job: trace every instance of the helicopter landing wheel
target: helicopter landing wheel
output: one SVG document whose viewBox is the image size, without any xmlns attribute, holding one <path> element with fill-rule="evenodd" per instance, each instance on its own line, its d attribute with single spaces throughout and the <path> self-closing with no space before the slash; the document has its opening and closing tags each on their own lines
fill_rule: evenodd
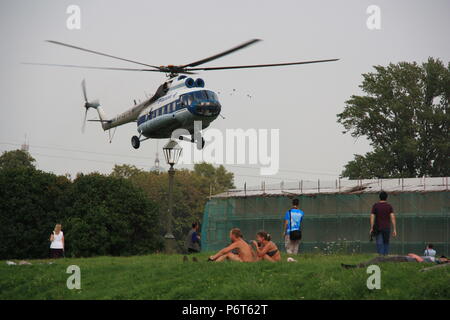
<svg viewBox="0 0 450 320">
<path fill-rule="evenodd" d="M 131 143 L 133 148 L 136 149 L 138 149 L 140 146 L 140 141 L 138 137 L 137 136 L 133 136 L 131 139 Z"/>
<path fill-rule="evenodd" d="M 201 146 L 200 148 L 197 144 L 197 149 L 200 150 L 202 150 L 203 149 L 205 145 L 205 141 L 203 137 L 201 139 Z"/>
</svg>

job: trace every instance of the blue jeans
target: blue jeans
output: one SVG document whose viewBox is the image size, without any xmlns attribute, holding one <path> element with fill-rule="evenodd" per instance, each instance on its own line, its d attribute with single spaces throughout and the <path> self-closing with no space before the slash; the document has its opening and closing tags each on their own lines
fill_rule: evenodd
<svg viewBox="0 0 450 320">
<path fill-rule="evenodd" d="M 377 250 L 378 254 L 383 255 L 388 255 L 389 251 L 389 243 L 390 233 L 390 229 L 382 229 L 380 230 L 379 230 L 377 235 L 376 238 L 376 242 Z"/>
</svg>

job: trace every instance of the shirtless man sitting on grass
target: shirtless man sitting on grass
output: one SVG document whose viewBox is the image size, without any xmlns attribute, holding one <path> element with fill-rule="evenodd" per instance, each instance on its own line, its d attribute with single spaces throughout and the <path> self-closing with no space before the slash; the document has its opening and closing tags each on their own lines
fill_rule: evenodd
<svg viewBox="0 0 450 320">
<path fill-rule="evenodd" d="M 230 237 L 232 244 L 225 248 L 221 250 L 216 254 L 210 257 L 207 261 L 211 261 L 220 262 L 226 260 L 242 262 L 254 262 L 255 260 L 253 251 L 248 243 L 244 241 L 243 236 L 241 230 L 237 228 L 233 228 L 230 232 Z"/>
</svg>

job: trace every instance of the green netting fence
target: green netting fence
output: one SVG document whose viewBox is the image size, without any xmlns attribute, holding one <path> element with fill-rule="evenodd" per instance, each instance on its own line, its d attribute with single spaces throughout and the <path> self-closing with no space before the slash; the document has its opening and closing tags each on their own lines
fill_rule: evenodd
<svg viewBox="0 0 450 320">
<path fill-rule="evenodd" d="M 378 192 L 368 193 L 303 194 L 294 196 L 300 200 L 300 208 L 306 213 L 303 222 L 303 238 L 300 248 L 300 252 L 343 253 L 375 253 L 375 243 L 369 241 L 369 218 L 371 206 L 378 200 Z M 268 231 L 280 249 L 284 250 L 284 241 L 282 235 L 282 229 L 284 214 L 290 206 L 292 199 L 292 195 L 257 195 L 259 196 L 221 197 L 211 199 L 206 203 L 202 225 L 202 251 L 214 251 L 220 249 L 229 244 L 229 230 L 234 227 L 241 228 L 247 241 L 254 239 L 257 231 L 262 230 Z M 421 192 L 400 192 L 390 193 L 388 201 L 393 205 L 396 214 L 397 222 L 398 237 L 391 240 L 391 254 L 406 254 L 411 252 L 421 254 L 427 243 L 433 243 L 438 254 L 450 255 L 450 191 L 423 191 Z"/>
</svg>

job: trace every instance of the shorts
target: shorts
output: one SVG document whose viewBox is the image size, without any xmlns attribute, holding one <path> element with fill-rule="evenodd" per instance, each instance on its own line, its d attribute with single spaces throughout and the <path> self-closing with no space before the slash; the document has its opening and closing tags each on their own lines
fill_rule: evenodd
<svg viewBox="0 0 450 320">
<path fill-rule="evenodd" d="M 300 241 L 301 240 L 291 240 L 289 235 L 285 235 L 285 244 L 286 252 L 289 254 L 297 254 L 298 252 Z"/>
<path fill-rule="evenodd" d="M 64 250 L 62 249 L 55 249 L 51 248 L 50 251 L 50 257 L 53 258 L 62 258 L 63 256 Z"/>
</svg>

